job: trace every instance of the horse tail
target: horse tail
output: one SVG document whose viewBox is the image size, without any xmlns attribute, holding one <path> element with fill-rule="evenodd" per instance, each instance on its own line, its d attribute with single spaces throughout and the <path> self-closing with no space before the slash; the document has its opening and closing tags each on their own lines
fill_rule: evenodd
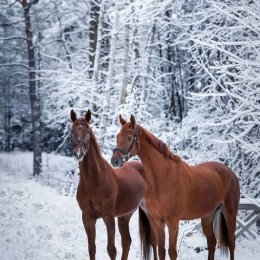
<svg viewBox="0 0 260 260">
<path fill-rule="evenodd" d="M 222 254 L 227 255 L 228 253 L 228 231 L 226 221 L 224 216 L 220 209 L 218 209 L 218 210 L 216 213 L 216 217 L 214 220 L 215 228 L 216 226 L 215 235 L 217 240 Z"/>
<path fill-rule="evenodd" d="M 151 227 L 147 216 L 145 212 L 139 206 L 139 232 L 141 244 L 141 250 L 144 260 L 148 260 L 150 258 L 151 248 L 152 243 L 151 240 Z"/>
</svg>

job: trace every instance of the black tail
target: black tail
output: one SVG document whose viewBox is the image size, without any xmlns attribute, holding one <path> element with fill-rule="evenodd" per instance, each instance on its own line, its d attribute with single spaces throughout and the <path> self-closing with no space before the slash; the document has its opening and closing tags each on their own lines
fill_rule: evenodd
<svg viewBox="0 0 260 260">
<path fill-rule="evenodd" d="M 222 212 L 220 211 L 221 212 L 217 212 L 217 215 L 215 220 L 217 223 L 216 237 L 219 244 L 220 250 L 222 254 L 227 255 L 228 253 L 228 231 L 225 218 Z"/>
<path fill-rule="evenodd" d="M 139 232 L 141 244 L 141 249 L 144 260 L 148 260 L 150 258 L 151 248 L 152 243 L 151 242 L 151 229 L 149 221 L 144 211 L 139 207 Z"/>
</svg>

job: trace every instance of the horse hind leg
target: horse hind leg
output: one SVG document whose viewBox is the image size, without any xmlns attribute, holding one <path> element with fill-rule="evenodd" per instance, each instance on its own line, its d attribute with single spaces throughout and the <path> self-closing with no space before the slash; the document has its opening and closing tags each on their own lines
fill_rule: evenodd
<svg viewBox="0 0 260 260">
<path fill-rule="evenodd" d="M 227 243 L 230 253 L 230 260 L 234 260 L 235 242 L 236 221 L 237 211 L 239 210 L 235 209 L 228 209 L 224 203 L 223 214 L 226 224 L 227 232 Z"/>
<path fill-rule="evenodd" d="M 133 214 L 128 214 L 130 215 L 123 216 L 118 218 L 118 223 L 119 231 L 121 236 L 122 254 L 121 260 L 127 260 L 130 248 L 131 242 L 132 241 L 131 238 L 129 230 L 129 222 L 132 215 Z"/>
<path fill-rule="evenodd" d="M 201 218 L 201 224 L 203 232 L 205 235 L 207 240 L 208 252 L 208 260 L 214 260 L 214 256 L 215 252 L 216 244 L 217 243 L 214 232 L 213 227 L 214 214 L 211 214 L 211 215 Z"/>
<path fill-rule="evenodd" d="M 235 242 L 236 236 L 235 238 L 236 224 L 236 219 L 238 211 L 240 195 L 240 191 L 239 184 L 237 179 L 234 179 L 232 183 L 231 182 L 232 191 L 229 192 L 225 198 L 223 206 L 221 210 L 225 220 L 227 231 L 227 242 L 228 248 L 230 252 L 230 260 L 234 260 Z"/>
<path fill-rule="evenodd" d="M 227 230 L 227 236 L 228 240 L 227 242 L 230 253 L 230 260 L 234 260 L 235 243 L 235 239 L 236 223 L 236 214 L 229 213 L 227 212 L 223 212 L 224 217 L 226 222 Z"/>
</svg>

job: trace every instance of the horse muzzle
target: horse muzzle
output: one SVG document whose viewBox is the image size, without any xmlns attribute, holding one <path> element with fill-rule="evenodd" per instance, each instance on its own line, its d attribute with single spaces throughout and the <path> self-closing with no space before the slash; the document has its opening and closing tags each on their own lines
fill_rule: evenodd
<svg viewBox="0 0 260 260">
<path fill-rule="evenodd" d="M 73 150 L 73 155 L 75 159 L 79 162 L 83 160 L 85 156 L 88 152 L 89 146 L 85 146 L 87 147 L 75 147 L 74 152 Z"/>
<path fill-rule="evenodd" d="M 74 158 L 78 161 L 82 161 L 87 153 L 88 153 L 89 148 L 89 144 L 87 144 L 82 142 L 78 142 L 74 144 L 74 148 L 73 152 Z"/>
<path fill-rule="evenodd" d="M 121 157 L 117 156 L 114 155 L 111 159 L 111 163 L 113 167 L 120 167 L 123 163 L 123 161 Z"/>
<path fill-rule="evenodd" d="M 83 160 L 86 154 L 82 151 L 74 151 L 74 153 L 73 154 L 75 159 L 80 162 L 81 161 Z"/>
</svg>

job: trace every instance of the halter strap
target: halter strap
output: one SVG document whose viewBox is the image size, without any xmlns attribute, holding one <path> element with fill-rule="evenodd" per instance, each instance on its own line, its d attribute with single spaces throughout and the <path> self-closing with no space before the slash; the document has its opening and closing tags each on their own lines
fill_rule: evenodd
<svg viewBox="0 0 260 260">
<path fill-rule="evenodd" d="M 84 140 L 80 139 L 75 141 L 72 143 L 73 148 L 74 147 L 78 144 L 82 144 L 86 150 L 87 148 L 88 150 L 88 146 L 89 146 Z"/>
<path fill-rule="evenodd" d="M 129 160 L 129 159 L 131 155 L 131 151 L 135 143 L 136 144 L 138 150 L 138 129 L 136 125 L 134 132 L 134 136 L 132 142 L 127 151 L 124 150 L 119 147 L 115 147 L 113 150 L 113 154 L 115 152 L 120 152 L 119 154 L 119 156 L 120 156 L 122 160 L 122 164 Z M 121 153 L 125 156 L 122 157 L 120 154 Z"/>
</svg>

